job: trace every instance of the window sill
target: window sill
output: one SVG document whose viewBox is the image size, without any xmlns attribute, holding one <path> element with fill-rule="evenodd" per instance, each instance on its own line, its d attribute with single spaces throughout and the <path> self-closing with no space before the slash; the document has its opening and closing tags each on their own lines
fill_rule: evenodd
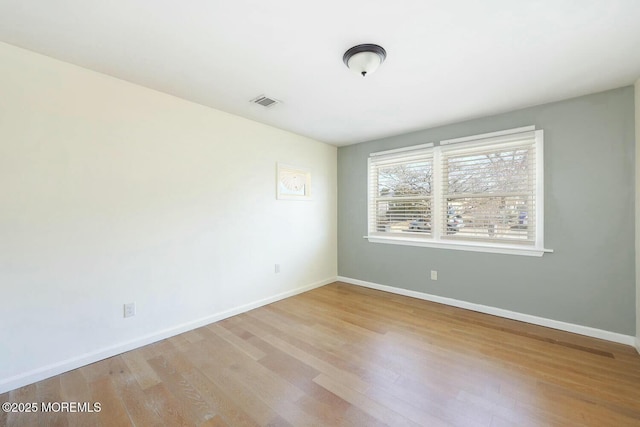
<svg viewBox="0 0 640 427">
<path fill-rule="evenodd" d="M 470 242 L 441 242 L 443 241 L 436 242 L 418 238 L 368 235 L 363 237 L 372 243 L 378 243 L 413 246 L 444 249 L 470 251 L 503 254 L 540 257 L 545 253 L 550 253 L 554 250 L 548 249 L 516 245 L 500 244 L 493 244 Z"/>
</svg>

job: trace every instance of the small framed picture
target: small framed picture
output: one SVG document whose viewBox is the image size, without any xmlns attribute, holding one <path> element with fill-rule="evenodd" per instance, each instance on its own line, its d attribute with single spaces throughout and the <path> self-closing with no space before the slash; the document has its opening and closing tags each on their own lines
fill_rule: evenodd
<svg viewBox="0 0 640 427">
<path fill-rule="evenodd" d="M 311 175 L 309 169 L 278 163 L 277 164 L 277 181 L 276 185 L 277 189 L 277 199 L 284 200 L 310 200 L 311 196 Z"/>
</svg>

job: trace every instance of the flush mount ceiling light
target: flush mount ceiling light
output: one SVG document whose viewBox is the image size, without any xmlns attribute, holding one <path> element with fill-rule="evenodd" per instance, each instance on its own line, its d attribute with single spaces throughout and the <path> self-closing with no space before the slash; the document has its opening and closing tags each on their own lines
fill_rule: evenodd
<svg viewBox="0 0 640 427">
<path fill-rule="evenodd" d="M 378 45 L 372 44 L 361 44 L 348 49 L 343 56 L 343 61 L 347 67 L 355 73 L 363 76 L 363 77 L 374 72 L 384 61 L 386 57 L 386 53 L 385 49 Z"/>
</svg>

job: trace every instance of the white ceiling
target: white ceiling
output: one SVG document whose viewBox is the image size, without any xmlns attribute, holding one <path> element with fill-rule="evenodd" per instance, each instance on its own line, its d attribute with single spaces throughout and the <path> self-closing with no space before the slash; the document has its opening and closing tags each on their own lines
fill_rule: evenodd
<svg viewBox="0 0 640 427">
<path fill-rule="evenodd" d="M 316 1 L 284 0 L 126 0 L 98 1 L 76 0 L 0 0 L 0 40 L 5 42 L 189 100 L 336 145 L 345 145 L 628 85 L 640 77 L 640 1 L 636 0 L 395 0 L 332 0 Z M 388 58 L 375 74 L 362 78 L 348 71 L 341 59 L 346 49 L 361 43 L 377 43 L 387 50 Z M 269 109 L 248 102 L 261 93 L 284 102 Z"/>
</svg>

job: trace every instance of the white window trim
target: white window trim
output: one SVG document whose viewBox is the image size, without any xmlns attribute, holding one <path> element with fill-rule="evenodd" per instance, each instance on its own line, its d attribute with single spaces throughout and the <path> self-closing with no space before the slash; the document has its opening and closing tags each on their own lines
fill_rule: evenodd
<svg viewBox="0 0 640 427">
<path fill-rule="evenodd" d="M 534 125 L 519 128 L 441 141 L 438 146 L 434 148 L 434 176 L 440 176 L 440 158 L 442 149 L 447 150 L 450 145 L 457 144 L 468 146 L 476 145 L 481 146 L 504 141 L 505 143 L 514 135 L 529 132 L 533 132 L 536 143 L 536 157 L 542 160 L 536 162 L 535 178 L 536 182 L 536 229 L 535 246 L 529 246 L 513 244 L 466 241 L 441 240 L 437 228 L 430 239 L 425 239 L 409 236 L 389 235 L 382 233 L 370 233 L 363 237 L 372 243 L 380 243 L 457 250 L 540 257 L 545 253 L 552 253 L 552 249 L 544 248 L 544 173 L 543 130 L 535 130 Z M 411 151 L 433 147 L 433 143 L 410 147 L 371 153 L 368 162 L 368 175 L 371 168 L 371 160 L 378 156 Z M 371 202 L 371 181 L 367 178 L 367 231 L 372 229 L 370 210 Z M 440 219 L 435 217 L 441 214 L 439 197 L 433 197 L 433 203 L 434 223 Z M 435 194 L 438 186 L 442 184 L 437 179 L 434 183 Z"/>
<path fill-rule="evenodd" d="M 466 241 L 431 241 L 418 238 L 393 236 L 372 235 L 368 235 L 363 237 L 372 243 L 377 243 L 412 246 L 468 251 L 493 253 L 514 255 L 533 256 L 541 257 L 545 253 L 552 253 L 553 249 L 539 248 L 535 246 L 513 245 Z"/>
<path fill-rule="evenodd" d="M 402 153 L 419 150 L 426 148 L 430 148 L 434 146 L 434 143 L 428 143 L 424 144 L 414 146 L 405 147 L 372 153 L 371 152 L 370 157 L 385 156 L 392 154 L 398 153 Z"/>
<path fill-rule="evenodd" d="M 517 134 L 523 133 L 531 131 L 535 131 L 535 126 L 526 126 L 512 129 L 499 131 L 477 135 L 445 140 L 440 141 L 441 146 L 452 144 L 465 142 L 472 141 L 476 141 L 488 139 L 493 139 L 502 136 Z"/>
</svg>

